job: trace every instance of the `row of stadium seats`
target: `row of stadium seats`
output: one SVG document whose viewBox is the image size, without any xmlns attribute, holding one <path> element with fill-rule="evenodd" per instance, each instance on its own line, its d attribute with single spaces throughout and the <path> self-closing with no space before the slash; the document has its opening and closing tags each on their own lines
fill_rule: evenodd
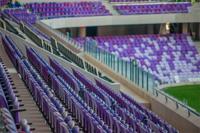
<svg viewBox="0 0 200 133">
<path fill-rule="evenodd" d="M 14 9 L 6 9 L 2 11 L 14 20 L 12 21 L 16 21 L 14 22 L 19 23 L 21 21 L 25 22 L 25 23 L 29 22 L 27 23 L 35 24 L 36 20 L 36 15 L 33 14 L 29 12 L 25 9 L 21 8 L 18 8 Z"/>
<path fill-rule="evenodd" d="M 171 34 L 169 35 L 139 35 L 117 36 L 102 36 L 92 38 L 98 42 L 98 46 L 110 52 L 123 59 L 128 61 L 134 59 L 138 62 L 139 66 L 141 66 L 145 71 L 149 71 L 151 74 L 155 75 L 158 80 L 162 83 L 169 83 L 199 80 L 200 76 L 199 77 L 200 71 L 200 57 L 196 48 L 191 39 L 188 35 L 184 34 Z M 84 44 L 87 38 L 77 38 L 76 40 L 82 42 L 78 44 Z"/>
<path fill-rule="evenodd" d="M 62 67 L 59 63 L 54 60 L 50 59 L 51 66 L 46 62 L 31 48 L 27 48 L 27 52 L 28 60 L 21 57 L 21 53 L 16 47 L 12 49 L 12 46 L 6 45 L 9 52 L 8 53 L 20 74 L 28 87 L 34 98 L 47 120 L 54 129 L 55 132 L 61 132 L 65 129 L 65 132 L 79 132 L 79 129 L 86 131 L 90 133 L 97 132 L 125 132 L 129 133 L 135 131 L 141 133 L 159 132 L 163 132 L 176 133 L 177 131 L 165 122 L 159 118 L 154 114 L 137 103 L 132 99 L 125 95 L 120 92 L 116 93 L 98 81 L 96 81 L 96 85 L 89 80 L 80 73 L 74 70 L 73 69 L 73 74 L 68 71 Z M 74 123 L 78 123 L 75 127 Z"/>
<path fill-rule="evenodd" d="M 1 127 L 0 132 L 5 133 L 7 132 L 12 133 L 16 132 L 23 133 L 31 133 L 31 129 L 26 119 L 22 119 L 20 115 L 20 112 L 25 110 L 20 108 L 24 105 L 22 104 L 20 104 L 20 100 L 18 98 L 17 92 L 15 89 L 13 82 L 9 73 L 6 67 L 3 62 L 0 61 L 0 119 Z M 8 38 L 3 38 L 3 44 L 5 45 L 10 43 Z M 6 52 L 10 52 L 12 51 L 8 51 Z"/>
<path fill-rule="evenodd" d="M 145 4 L 141 5 L 143 4 L 136 5 L 138 4 L 134 5 L 119 5 L 113 7 L 122 15 L 126 15 L 143 14 L 161 14 L 178 13 L 188 13 L 189 11 L 188 9 L 191 5 L 191 3 L 167 3 L 163 4 Z"/>
<path fill-rule="evenodd" d="M 49 79 L 47 79 L 52 77 L 47 77 L 51 75 L 50 74 L 54 75 L 54 70 L 50 68 L 50 67 L 45 64 L 47 63 L 43 61 L 43 59 L 38 56 L 33 49 L 29 48 L 31 49 L 27 49 L 27 55 L 30 62 L 34 67 L 38 73 L 42 78 L 43 75 L 43 79 L 41 78 L 42 81 L 39 82 L 43 82 L 42 84 L 46 84 L 46 87 L 48 87 L 48 85 L 46 83 L 49 83 Z M 49 91 L 50 91 L 50 89 L 52 94 L 49 93 L 51 92 L 47 92 L 46 93 L 50 98 L 55 105 L 58 110 L 62 116 L 65 123 L 67 123 L 69 131 L 75 133 L 79 132 L 79 129 L 75 124 L 74 120 L 72 119 L 73 115 L 69 113 L 71 113 L 72 112 L 68 112 L 66 107 L 64 105 L 66 104 L 62 104 L 61 100 L 59 100 L 56 96 L 55 90 L 51 90 L 52 89 L 53 89 L 51 85 L 49 85 Z M 45 83 L 45 80 L 47 82 Z"/>
<path fill-rule="evenodd" d="M 63 3 L 32 3 L 24 5 L 25 8 L 28 9 L 39 16 L 40 16 L 41 19 L 51 18 L 66 17 L 75 17 L 94 16 L 104 16 L 111 15 L 109 12 L 101 2 L 67 2 Z"/>
</svg>

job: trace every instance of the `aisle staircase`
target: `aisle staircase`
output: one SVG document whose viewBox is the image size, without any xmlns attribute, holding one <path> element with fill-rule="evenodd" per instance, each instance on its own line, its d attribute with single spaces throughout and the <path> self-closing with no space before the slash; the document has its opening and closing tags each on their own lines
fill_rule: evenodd
<svg viewBox="0 0 200 133">
<path fill-rule="evenodd" d="M 103 1 L 102 2 L 103 6 L 104 5 L 107 10 L 109 10 L 109 12 L 113 15 L 121 15 L 113 8 L 112 4 L 109 3 L 109 1 L 105 0 Z"/>
<path fill-rule="evenodd" d="M 21 79 L 13 65 L 10 60 L 5 51 L 1 42 L 0 43 L 0 56 L 2 59 L 2 60 L 6 66 L 8 71 L 9 72 L 14 83 L 15 88 L 16 86 L 16 91 L 18 91 L 19 99 L 21 100 L 21 104 L 25 105 L 22 107 L 26 110 L 22 112 L 20 112 L 21 117 L 27 119 L 28 122 L 31 123 L 31 128 L 35 130 L 32 131 L 32 133 L 50 133 L 52 132 L 51 129 L 42 115 L 42 114 L 39 110 L 39 109 L 35 103 L 31 95 L 26 87 L 24 83 Z"/>
</svg>

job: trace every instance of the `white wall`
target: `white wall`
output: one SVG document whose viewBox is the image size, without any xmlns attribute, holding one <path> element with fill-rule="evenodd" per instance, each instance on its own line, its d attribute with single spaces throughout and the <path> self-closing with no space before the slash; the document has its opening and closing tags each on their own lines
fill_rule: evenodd
<svg viewBox="0 0 200 133">
<path fill-rule="evenodd" d="M 112 16 L 103 16 L 83 17 L 75 17 L 59 18 L 43 20 L 40 20 L 44 23 L 48 25 L 54 29 L 69 27 L 78 27 L 93 26 L 97 26 L 116 25 L 121 25 L 140 24 L 157 24 L 170 22 L 173 23 L 177 22 L 178 23 L 200 22 L 200 12 L 195 12 L 197 13 L 192 13 L 172 14 L 162 14 L 142 15 L 132 15 Z M 60 21 L 59 22 L 59 23 L 56 22 Z"/>
</svg>

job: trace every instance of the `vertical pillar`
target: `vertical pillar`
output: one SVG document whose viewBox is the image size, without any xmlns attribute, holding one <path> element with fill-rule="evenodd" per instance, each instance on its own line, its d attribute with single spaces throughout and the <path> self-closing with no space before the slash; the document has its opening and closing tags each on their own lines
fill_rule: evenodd
<svg viewBox="0 0 200 133">
<path fill-rule="evenodd" d="M 188 24 L 187 23 L 183 23 L 182 26 L 182 33 L 188 33 Z"/>
<path fill-rule="evenodd" d="M 164 23 L 160 25 L 159 35 L 160 34 L 168 34 L 170 31 L 169 27 L 169 23 Z M 167 25 L 168 25 L 168 26 L 167 27 Z"/>
<path fill-rule="evenodd" d="M 79 30 L 79 37 L 85 37 L 86 35 L 86 27 L 80 27 Z"/>
</svg>

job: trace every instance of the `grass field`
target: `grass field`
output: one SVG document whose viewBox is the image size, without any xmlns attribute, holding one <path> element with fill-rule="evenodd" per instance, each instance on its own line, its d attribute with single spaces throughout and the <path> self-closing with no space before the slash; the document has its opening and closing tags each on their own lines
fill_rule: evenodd
<svg viewBox="0 0 200 133">
<path fill-rule="evenodd" d="M 164 89 L 165 92 L 172 96 L 176 98 L 180 101 L 184 102 L 186 101 L 189 106 L 194 109 L 198 112 L 200 112 L 200 85 L 184 85 L 186 86 L 181 86 L 171 87 Z"/>
</svg>

